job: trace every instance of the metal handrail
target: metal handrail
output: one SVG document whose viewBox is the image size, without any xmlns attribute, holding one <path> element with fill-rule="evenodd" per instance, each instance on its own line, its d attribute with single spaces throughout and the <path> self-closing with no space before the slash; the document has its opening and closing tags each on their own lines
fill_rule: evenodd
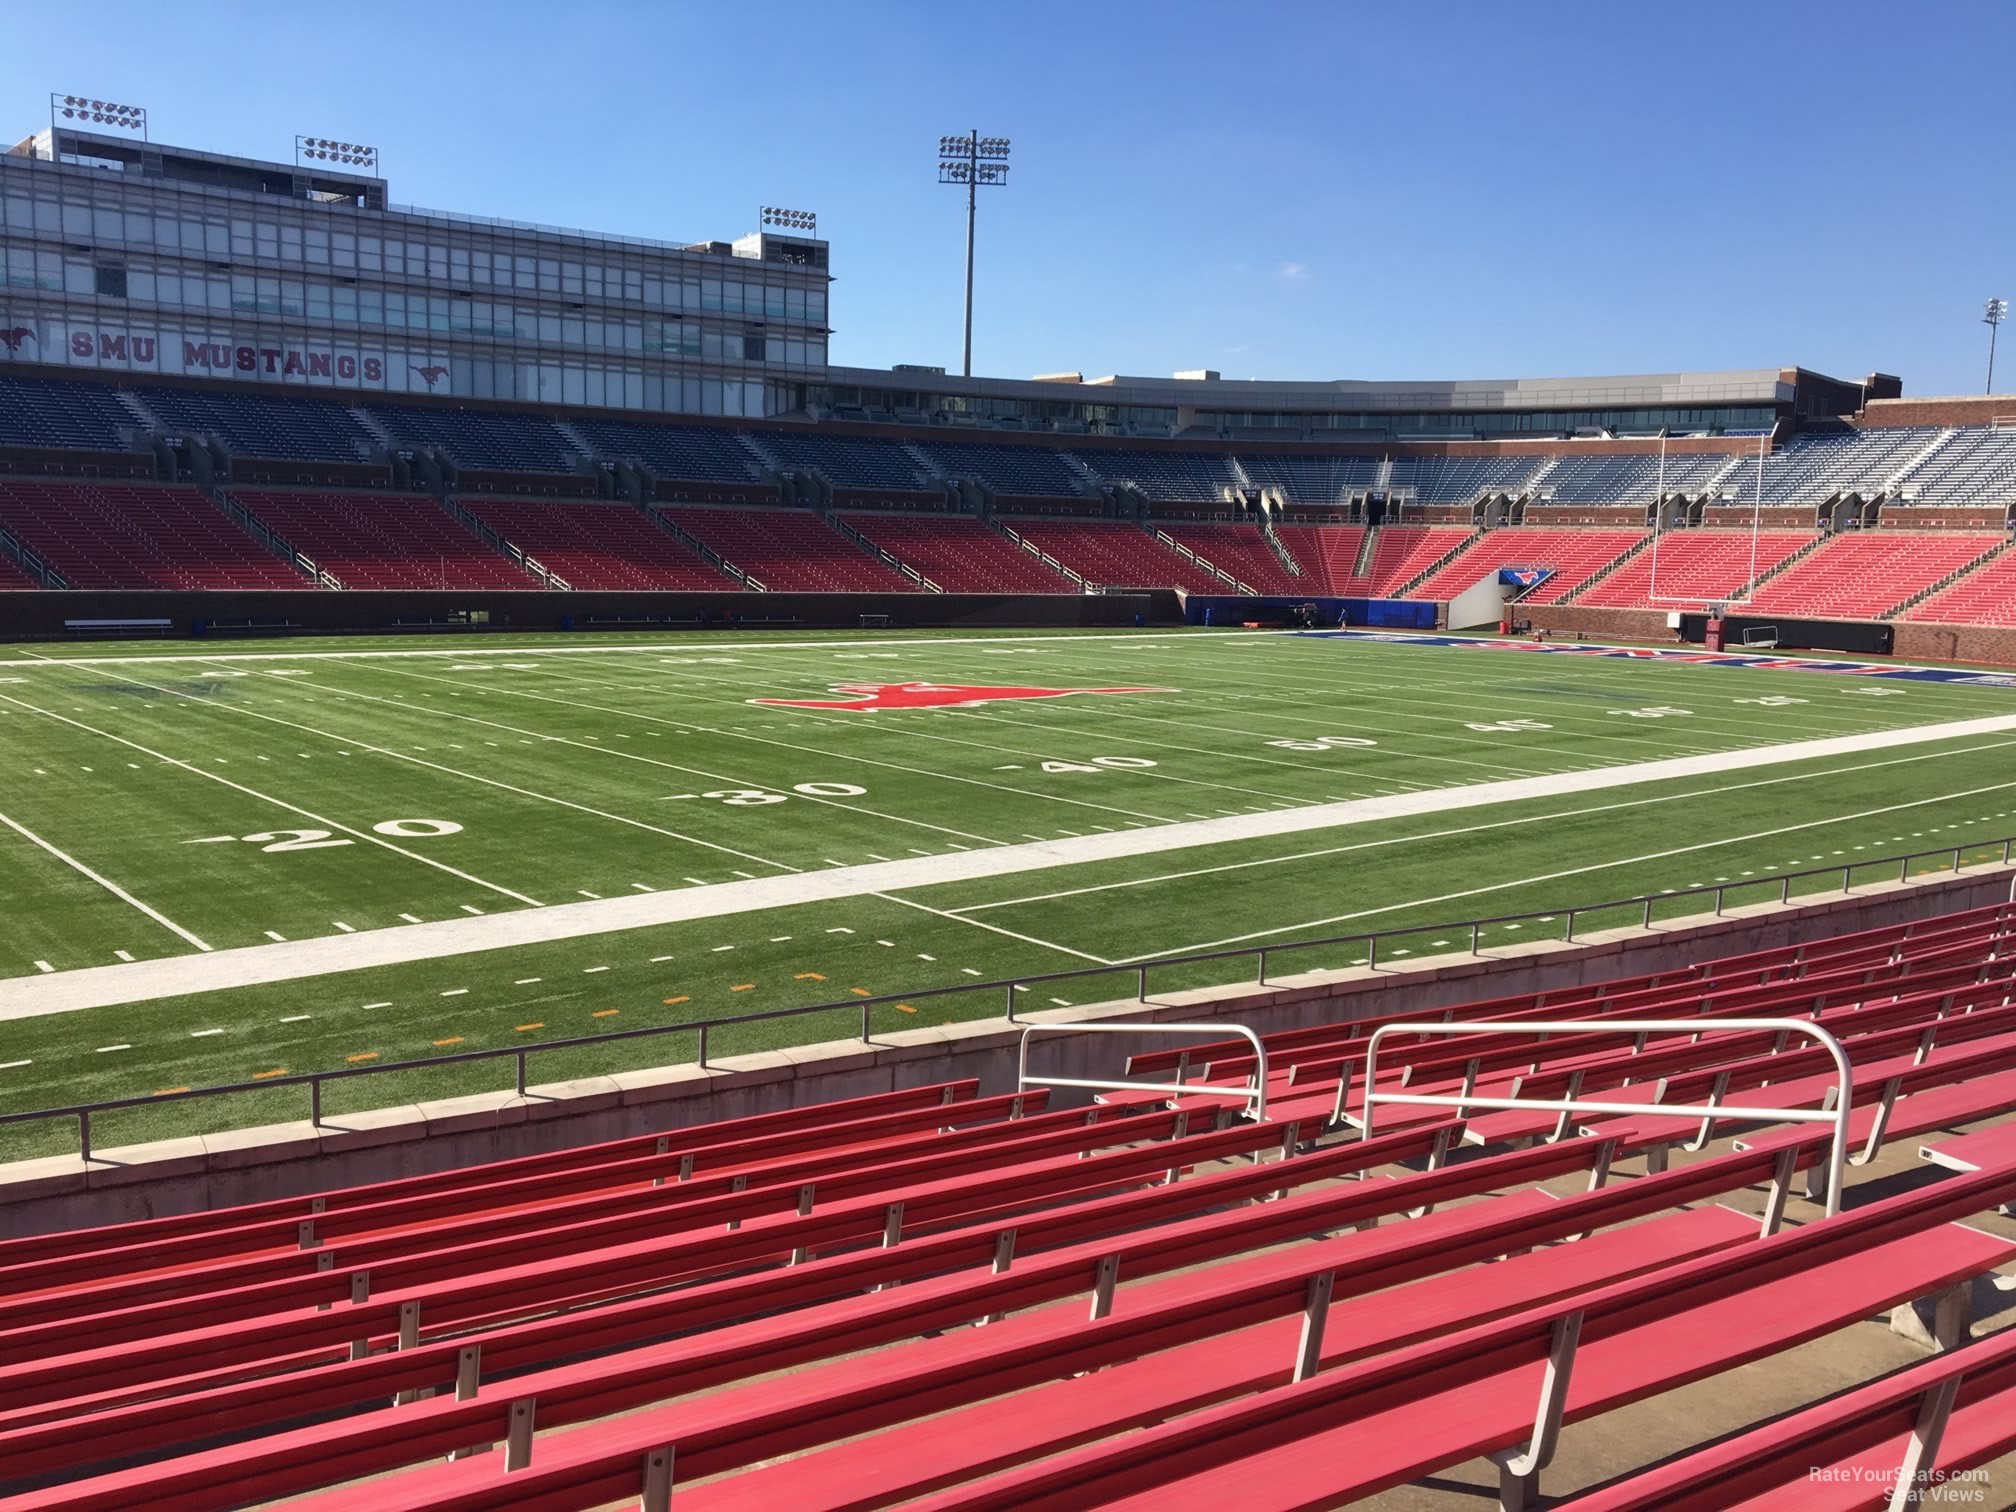
<svg viewBox="0 0 2016 1512">
<path fill-rule="evenodd" d="M 1254 1122 L 1264 1122 L 1267 1117 L 1267 1058 L 1264 1044 L 1251 1028 L 1236 1024 L 1190 1024 L 1083 1022 L 1027 1025 L 1021 1034 L 1018 1052 L 1017 1089 L 1018 1093 L 1033 1085 L 1101 1090 L 1142 1090 L 1184 1095 L 1208 1095 L 1234 1098 L 1249 1104 Z M 1048 1076 L 1032 1077 L 1028 1071 L 1029 1044 L 1037 1033 L 1104 1033 L 1202 1035 L 1222 1039 L 1229 1034 L 1243 1037 L 1254 1047 L 1255 1067 L 1245 1088 L 1197 1083 L 1153 1083 L 1116 1080 L 1091 1080 Z"/>
<path fill-rule="evenodd" d="M 1844 1186 L 1853 1088 L 1853 1069 L 1837 1038 L 1815 1022 L 1797 1018 L 1671 1019 L 1429 1022 L 1381 1025 L 1367 1044 L 1362 1132 L 1367 1141 L 1374 1136 L 1375 1104 L 1386 1103 L 1465 1109 L 1521 1110 L 1659 1117 L 1729 1118 L 1749 1122 L 1826 1122 L 1834 1125 L 1826 1209 L 1829 1217 L 1837 1215 Z M 1713 1030 L 1771 1031 L 1803 1034 L 1817 1041 L 1832 1057 L 1840 1081 L 1832 1109 L 1757 1107 L 1711 1101 L 1705 1104 L 1622 1103 L 1586 1098 L 1548 1099 L 1467 1095 L 1450 1095 L 1376 1091 L 1377 1060 L 1380 1041 L 1389 1034 L 1455 1035 L 1489 1033 L 1700 1033 Z"/>
<path fill-rule="evenodd" d="M 0 1114 L 0 1127 L 52 1119 L 76 1119 L 82 1157 L 90 1158 L 92 1114 L 303 1085 L 310 1089 L 312 1123 L 320 1123 L 323 1084 L 331 1081 L 505 1058 L 516 1061 L 516 1091 L 522 1096 L 527 1086 L 527 1058 L 533 1054 L 685 1033 L 696 1034 L 696 1064 L 706 1067 L 710 1030 L 849 1009 L 860 1011 L 863 1042 L 869 1042 L 871 1010 L 879 1006 L 991 991 L 1004 993 L 1004 1021 L 1017 1023 L 1015 994 L 1039 984 L 1087 980 L 1133 970 L 1139 1002 L 1149 1002 L 1149 973 L 1155 970 L 1233 960 L 1256 961 L 1256 985 L 1267 985 L 1269 956 L 1291 951 L 1347 945 L 1364 945 L 1367 969 L 1377 970 L 1380 940 L 1468 931 L 1470 954 L 1481 954 L 1481 931 L 1498 925 L 1564 918 L 1564 910 L 1556 909 L 1238 948 L 1160 957 L 1099 967 L 1080 968 L 771 1010 L 393 1062 L 385 1062 L 162 1093 Z M 1792 884 L 1805 879 L 1839 875 L 1845 893 L 1854 873 L 1873 867 L 1897 867 L 1899 880 L 1907 880 L 1911 863 L 1935 857 L 1949 858 L 1957 874 L 1965 851 L 2000 845 L 2003 866 L 2011 863 L 2016 837 L 2004 837 L 1964 846 L 1871 859 L 1850 864 L 1578 906 L 1566 909 L 1562 941 L 1573 942 L 1578 917 L 1642 906 L 1644 926 L 1651 926 L 1654 905 L 1713 894 L 1716 917 L 1724 911 L 1726 894 L 1746 888 L 1777 887 L 1779 903 L 1790 901 Z"/>
</svg>

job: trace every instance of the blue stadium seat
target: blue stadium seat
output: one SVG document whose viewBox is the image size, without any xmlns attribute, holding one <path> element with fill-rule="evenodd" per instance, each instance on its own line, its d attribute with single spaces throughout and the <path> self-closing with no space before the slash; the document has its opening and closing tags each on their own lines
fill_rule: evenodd
<svg viewBox="0 0 2016 1512">
<path fill-rule="evenodd" d="M 1108 483 L 1130 485 L 1151 499 L 1176 501 L 1219 501 L 1225 488 L 1238 486 L 1241 481 L 1229 457 L 1205 453 L 1130 450 L 1074 452 L 1077 459 Z"/>
<path fill-rule="evenodd" d="M 37 447 L 74 447 L 107 450 L 123 450 L 120 429 L 140 430 L 139 421 L 123 406 L 112 389 L 102 385 L 61 380 L 26 381 L 0 377 L 0 442 Z"/>
<path fill-rule="evenodd" d="M 135 391 L 142 404 L 171 430 L 214 434 L 232 454 L 252 457 L 315 460 L 355 461 L 368 457 L 379 443 L 343 404 L 329 400 L 275 396 L 256 392 L 235 393 L 165 388 Z"/>
<path fill-rule="evenodd" d="M 785 468 L 814 471 L 837 485 L 917 490 L 933 488 L 935 481 L 900 444 L 893 441 L 822 435 L 810 432 L 762 431 L 753 437 L 757 445 L 777 458 Z"/>
<path fill-rule="evenodd" d="M 1048 447 L 933 440 L 918 447 L 945 477 L 974 477 L 997 493 L 1037 497 L 1078 497 L 1089 492 L 1089 480 L 1071 468 L 1060 453 Z"/>
<path fill-rule="evenodd" d="M 647 422 L 598 418 L 572 421 L 572 427 L 590 443 L 599 457 L 637 461 L 661 478 L 697 481 L 750 481 L 762 475 L 761 460 L 740 440 L 739 433 L 727 428 L 666 425 Z"/>
<path fill-rule="evenodd" d="M 392 435 L 407 446 L 441 448 L 461 467 L 534 472 L 571 472 L 580 451 L 551 422 L 540 416 L 464 409 L 437 409 L 373 404 L 368 412 Z"/>
</svg>

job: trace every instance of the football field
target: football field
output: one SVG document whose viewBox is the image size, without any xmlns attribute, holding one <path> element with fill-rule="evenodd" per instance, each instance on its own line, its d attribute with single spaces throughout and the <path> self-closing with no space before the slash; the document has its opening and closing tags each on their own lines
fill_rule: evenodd
<svg viewBox="0 0 2016 1512">
<path fill-rule="evenodd" d="M 1059 633 L 537 637 L 0 647 L 0 1113 L 212 1085 L 1085 968 L 1108 974 L 1025 989 L 1027 1009 L 1131 996 L 1140 959 L 1548 909 L 1956 845 L 1976 854 L 2016 829 L 2016 688 L 1997 681 L 1515 652 L 1397 637 L 1138 631 Z M 168 1104 L 106 1120 L 98 1142 L 302 1116 L 304 1094 Z M 507 1061 L 360 1078 L 329 1093 L 336 1111 L 509 1085 Z M 692 1056 L 683 1036 L 535 1056 L 535 1081 Z M 858 1034 L 859 1013 L 845 1009 L 717 1031 L 711 1054 Z M 880 1030 L 1002 1012 L 1003 988 L 877 1008 Z M 0 1129 L 0 1158 L 72 1147 L 72 1126 Z M 1275 957 L 1275 973 L 1364 959 L 1347 944 Z M 1381 960 L 1469 943 L 1426 929 L 1381 947 Z M 1156 974 L 1169 987 L 1252 975 L 1236 962 Z M 1493 943 L 1547 931 L 1537 919 L 1485 930 Z"/>
</svg>

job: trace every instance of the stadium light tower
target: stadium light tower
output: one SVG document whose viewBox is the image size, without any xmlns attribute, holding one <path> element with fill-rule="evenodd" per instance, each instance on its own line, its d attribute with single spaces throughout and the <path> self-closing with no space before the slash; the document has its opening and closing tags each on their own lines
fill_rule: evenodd
<svg viewBox="0 0 2016 1512">
<path fill-rule="evenodd" d="M 2002 298 L 1991 298 L 1986 302 L 1983 321 L 1989 325 L 1991 332 L 1986 387 L 1984 392 L 1992 396 L 1996 338 L 1999 325 L 2006 319 L 2009 312 L 2009 301 Z"/>
<path fill-rule="evenodd" d="M 147 113 L 143 107 L 109 102 L 97 98 L 60 93 L 50 94 L 52 128 L 59 120 L 109 127 L 137 133 L 143 140 L 147 140 Z"/>
<path fill-rule="evenodd" d="M 972 376 L 972 327 L 975 219 L 977 188 L 984 186 L 1005 186 L 1009 166 L 1006 162 L 1010 149 L 1009 139 L 1002 137 L 981 137 L 975 129 L 964 136 L 942 136 L 939 143 L 938 182 L 965 186 L 967 198 L 967 222 L 962 375 Z"/>
</svg>

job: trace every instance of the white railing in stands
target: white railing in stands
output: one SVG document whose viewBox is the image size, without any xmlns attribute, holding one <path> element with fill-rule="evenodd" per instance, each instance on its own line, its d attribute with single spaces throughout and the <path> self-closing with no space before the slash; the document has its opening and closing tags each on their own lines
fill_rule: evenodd
<svg viewBox="0 0 2016 1512">
<path fill-rule="evenodd" d="M 1835 1127 L 1829 1157 L 1826 1209 L 1829 1217 L 1839 1213 L 1849 1145 L 1849 1119 L 1853 1090 L 1853 1070 L 1838 1040 L 1828 1030 L 1808 1020 L 1796 1018 L 1688 1019 L 1423 1022 L 1384 1025 L 1373 1032 L 1367 1046 L 1361 1127 L 1364 1139 L 1373 1138 L 1377 1103 L 1452 1108 L 1460 1114 L 1469 1109 L 1552 1111 L 1567 1114 L 1594 1113 L 1613 1116 L 1699 1118 L 1708 1134 L 1718 1118 L 1734 1122 L 1825 1122 Z M 1609 1101 L 1593 1098 L 1548 1099 L 1474 1096 L 1478 1064 L 1467 1062 L 1460 1095 L 1376 1091 L 1379 1045 L 1388 1035 L 1415 1034 L 1427 1036 L 1499 1033 L 1547 1035 L 1563 1033 L 1682 1034 L 1700 1035 L 1725 1031 L 1765 1031 L 1808 1036 L 1828 1050 L 1840 1081 L 1831 1108 L 1768 1108 L 1715 1101 L 1700 1105 Z M 1781 1201 L 1792 1172 L 1785 1170 L 1774 1187 L 1774 1202 Z"/>
<path fill-rule="evenodd" d="M 1193 1024 L 1085 1022 L 1025 1025 L 1018 1050 L 1017 1092 L 1039 1085 L 1109 1091 L 1131 1090 L 1227 1097 L 1247 1103 L 1253 1120 L 1264 1122 L 1267 1116 L 1267 1058 L 1264 1046 L 1255 1032 L 1239 1024 Z M 1037 1034 L 1101 1033 L 1199 1035 L 1221 1039 L 1236 1035 L 1248 1041 L 1252 1046 L 1256 1066 L 1246 1086 L 1104 1080 L 1031 1075 L 1028 1068 L 1030 1040 Z"/>
</svg>

